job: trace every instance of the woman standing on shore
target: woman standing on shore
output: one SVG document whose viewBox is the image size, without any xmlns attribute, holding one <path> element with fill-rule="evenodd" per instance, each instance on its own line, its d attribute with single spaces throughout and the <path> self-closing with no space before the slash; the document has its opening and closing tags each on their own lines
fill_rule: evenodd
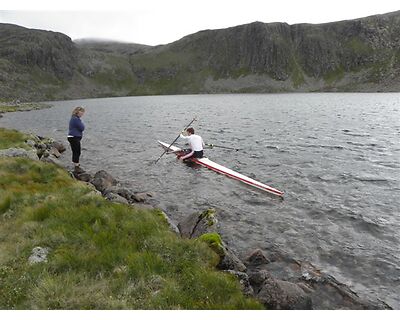
<svg viewBox="0 0 400 320">
<path fill-rule="evenodd" d="M 70 144 L 72 152 L 72 161 L 74 165 L 74 171 L 77 173 L 81 173 L 85 171 L 80 168 L 79 160 L 81 153 L 81 141 L 85 127 L 81 119 L 85 112 L 84 108 L 79 106 L 74 109 L 70 120 L 69 125 L 68 140 Z"/>
</svg>

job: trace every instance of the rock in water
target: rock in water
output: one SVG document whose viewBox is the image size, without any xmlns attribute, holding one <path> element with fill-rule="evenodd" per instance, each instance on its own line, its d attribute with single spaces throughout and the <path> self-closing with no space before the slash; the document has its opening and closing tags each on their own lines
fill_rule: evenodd
<svg viewBox="0 0 400 320">
<path fill-rule="evenodd" d="M 103 193 L 105 193 L 107 189 L 117 184 L 117 180 L 104 170 L 99 170 L 101 171 L 96 172 L 92 181 L 91 182 L 95 187 L 95 188 Z"/>
</svg>

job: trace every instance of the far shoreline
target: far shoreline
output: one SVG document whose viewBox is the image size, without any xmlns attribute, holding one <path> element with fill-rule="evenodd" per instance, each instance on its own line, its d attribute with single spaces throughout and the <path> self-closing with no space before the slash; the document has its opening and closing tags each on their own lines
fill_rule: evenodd
<svg viewBox="0 0 400 320">
<path fill-rule="evenodd" d="M 326 94 L 394 94 L 400 94 L 400 91 L 286 91 L 278 91 L 274 92 L 209 92 L 187 93 L 156 94 L 130 95 L 103 96 L 83 97 L 73 97 L 66 99 L 36 100 L 22 101 L 17 99 L 11 100 L 6 100 L 0 97 L 0 114 L 8 112 L 29 111 L 50 108 L 54 106 L 52 103 L 60 101 L 74 101 L 83 100 L 102 99 L 125 98 L 161 97 L 178 96 L 220 96 L 227 95 L 232 96 L 247 95 L 251 96 L 264 95 L 292 95 L 299 94 L 303 95 Z"/>
<path fill-rule="evenodd" d="M 10 112 L 21 112 L 37 110 L 46 109 L 53 107 L 54 105 L 50 104 L 47 102 L 21 102 L 18 100 L 14 100 L 12 101 L 0 101 L 0 117 L 2 117 L 2 114 Z"/>
</svg>

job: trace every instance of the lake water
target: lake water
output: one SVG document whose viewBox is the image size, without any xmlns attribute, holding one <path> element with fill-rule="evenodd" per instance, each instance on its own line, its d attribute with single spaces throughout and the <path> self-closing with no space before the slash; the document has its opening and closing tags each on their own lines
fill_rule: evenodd
<svg viewBox="0 0 400 320">
<path fill-rule="evenodd" d="M 383 300 L 396 309 L 400 309 L 400 152 L 400 94 L 315 93 L 311 94 L 263 94 L 162 96 L 113 98 L 54 102 L 55 107 L 47 110 L 6 114 L 0 121 L 1 126 L 52 137 L 65 142 L 70 114 L 74 106 L 83 105 L 87 111 L 83 119 L 86 125 L 81 162 L 83 168 L 93 172 L 103 168 L 136 191 L 153 191 L 157 203 L 176 223 L 187 215 L 212 207 L 217 209 L 223 239 L 242 256 L 256 248 L 267 249 L 272 246 L 277 246 L 298 259 L 309 261 L 348 285 L 357 292 Z M 193 126 L 206 142 L 242 149 L 237 152 L 219 148 L 206 150 L 206 155 L 214 161 L 286 192 L 282 202 L 275 197 L 203 168 L 192 168 L 177 161 L 173 155 L 166 155 L 155 165 L 155 161 L 163 151 L 157 144 L 157 139 L 170 143 L 195 115 L 198 119 Z M 63 160 L 66 164 L 70 157 L 69 149 Z"/>
</svg>

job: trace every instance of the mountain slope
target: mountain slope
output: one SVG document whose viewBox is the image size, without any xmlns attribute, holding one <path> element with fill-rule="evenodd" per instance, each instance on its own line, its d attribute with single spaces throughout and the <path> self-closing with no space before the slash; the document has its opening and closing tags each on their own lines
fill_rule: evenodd
<svg viewBox="0 0 400 320">
<path fill-rule="evenodd" d="M 209 30 L 200 32 L 148 53 L 132 57 L 132 64 L 140 66 L 135 70 L 145 81 L 144 88 L 154 83 L 162 87 L 168 70 L 172 81 L 180 83 L 189 83 L 194 91 L 217 92 L 241 91 L 254 92 L 333 90 L 399 90 L 400 45 L 399 41 L 400 29 L 400 11 L 389 14 L 348 21 L 317 25 L 304 24 L 294 25 L 279 23 L 266 24 L 258 22 L 221 30 Z M 150 61 L 158 61 L 154 65 Z M 181 88 L 185 91 L 191 88 Z"/>
<path fill-rule="evenodd" d="M 82 41 L 72 42 L 70 38 L 60 33 L 22 28 L 14 25 L 0 24 L 0 98 L 6 99 L 37 100 L 68 99 L 75 98 L 131 95 L 233 92 L 351 91 L 400 91 L 400 11 L 392 13 L 345 21 L 314 25 L 310 24 L 263 23 L 257 22 L 225 29 L 201 31 L 166 45 L 152 47 L 138 44 L 127 44 L 103 41 Z"/>
</svg>

